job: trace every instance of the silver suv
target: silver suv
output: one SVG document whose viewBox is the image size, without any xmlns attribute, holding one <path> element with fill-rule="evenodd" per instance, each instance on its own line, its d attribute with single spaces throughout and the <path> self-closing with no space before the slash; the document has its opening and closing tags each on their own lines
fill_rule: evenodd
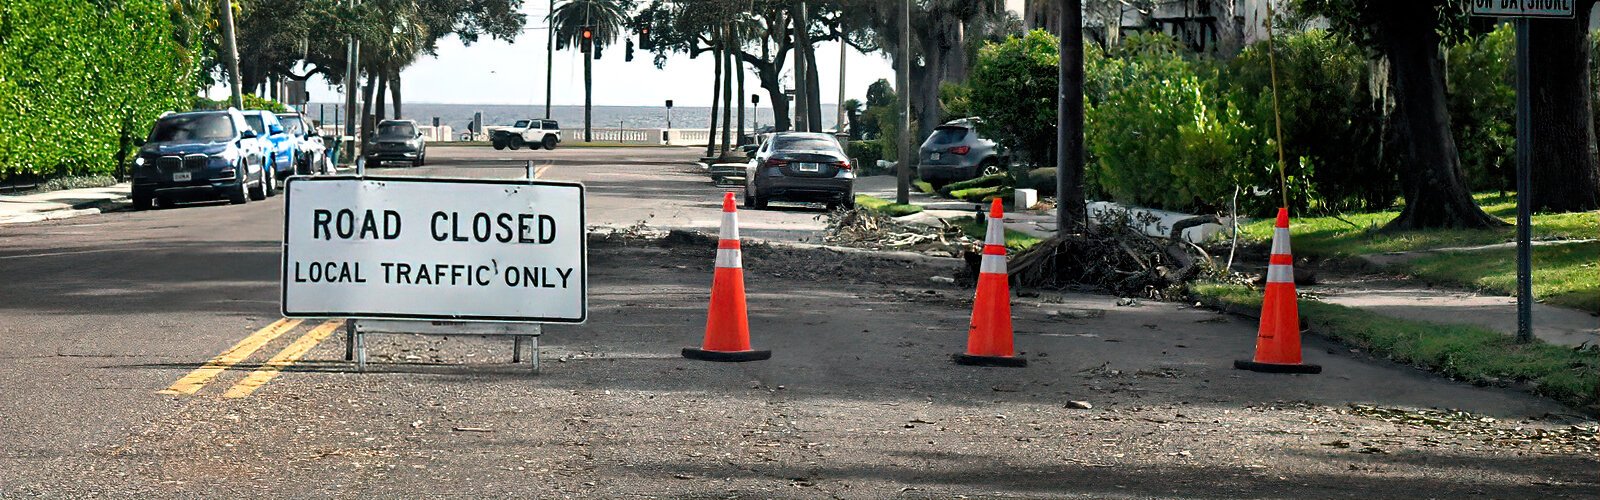
<svg viewBox="0 0 1600 500">
<path fill-rule="evenodd" d="M 976 129 L 980 119 L 974 117 L 954 120 L 937 127 L 920 148 L 919 155 L 918 175 L 920 179 L 938 187 L 951 183 L 1004 172 L 1010 161 L 1010 153 L 993 141 L 981 137 Z"/>
</svg>

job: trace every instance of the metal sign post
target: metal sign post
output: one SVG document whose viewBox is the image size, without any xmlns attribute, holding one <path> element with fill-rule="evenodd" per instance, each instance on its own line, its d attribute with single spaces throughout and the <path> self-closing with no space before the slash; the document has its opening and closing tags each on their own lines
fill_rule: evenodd
<svg viewBox="0 0 1600 500">
<path fill-rule="evenodd" d="M 536 180 L 531 160 L 521 180 L 415 178 L 411 177 L 366 177 L 362 167 L 356 176 L 293 177 L 286 189 L 282 306 L 284 317 L 346 317 L 346 359 L 355 361 L 359 371 L 366 371 L 366 334 L 482 335 L 513 337 L 512 363 L 521 363 L 524 343 L 532 342 L 532 370 L 539 371 L 538 342 L 543 322 L 582 323 L 587 319 L 587 249 L 581 184 Z"/>
<path fill-rule="evenodd" d="M 1524 343 L 1533 341 L 1531 314 L 1533 299 L 1531 289 L 1531 220 L 1529 192 L 1531 185 L 1531 165 L 1534 143 L 1531 131 L 1532 124 L 1531 107 L 1532 103 L 1531 68 L 1530 18 L 1573 18 L 1573 0 L 1471 0 L 1472 15 L 1488 17 L 1513 17 L 1516 31 L 1516 89 L 1517 111 L 1516 135 L 1517 223 L 1516 233 L 1517 253 L 1517 342 Z"/>
</svg>

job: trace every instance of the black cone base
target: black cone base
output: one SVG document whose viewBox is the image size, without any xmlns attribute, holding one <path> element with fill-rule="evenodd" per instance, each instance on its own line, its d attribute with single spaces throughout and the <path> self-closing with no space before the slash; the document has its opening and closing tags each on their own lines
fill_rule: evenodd
<svg viewBox="0 0 1600 500">
<path fill-rule="evenodd" d="M 1320 365 L 1304 364 L 1289 364 L 1263 363 L 1251 361 L 1236 360 L 1233 365 L 1237 369 L 1268 373 L 1318 374 L 1323 370 Z"/>
<path fill-rule="evenodd" d="M 1026 367 L 1028 361 L 1024 358 L 1015 356 L 1008 357 L 998 356 L 982 356 L 960 353 L 952 355 L 952 359 L 956 364 L 972 366 L 1018 367 Z"/>
<path fill-rule="evenodd" d="M 771 350 L 729 351 L 710 351 L 698 348 L 682 348 L 682 356 L 691 359 L 721 362 L 740 362 L 764 360 L 771 359 Z"/>
</svg>

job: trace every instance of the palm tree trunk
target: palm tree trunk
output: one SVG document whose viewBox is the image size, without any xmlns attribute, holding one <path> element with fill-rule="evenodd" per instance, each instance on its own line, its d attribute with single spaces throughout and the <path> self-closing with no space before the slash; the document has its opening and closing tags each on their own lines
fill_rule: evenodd
<svg viewBox="0 0 1600 500">
<path fill-rule="evenodd" d="M 376 92 L 375 115 L 375 120 L 379 122 L 383 121 L 386 116 L 386 98 L 388 83 L 388 77 L 386 69 L 378 71 L 378 78 Z"/>
<path fill-rule="evenodd" d="M 734 70 L 731 50 L 723 50 L 724 66 L 726 70 L 722 78 L 722 120 L 721 143 L 720 150 L 725 154 L 730 148 L 733 91 L 731 74 Z M 732 42 L 728 27 L 723 25 L 725 43 Z"/>
<path fill-rule="evenodd" d="M 821 106 L 820 78 L 817 67 L 814 47 L 810 42 L 809 36 L 807 36 L 808 43 L 801 47 L 806 53 L 805 59 L 806 63 L 806 87 L 802 90 L 807 93 L 808 112 L 807 122 L 813 132 L 824 131 Z"/>
<path fill-rule="evenodd" d="M 360 133 L 363 138 L 371 138 L 375 123 L 372 119 L 372 100 L 374 88 L 376 81 L 375 76 L 370 73 L 368 73 L 365 85 L 362 90 L 362 109 L 360 125 Z"/>
<path fill-rule="evenodd" d="M 388 82 L 390 88 L 393 111 L 393 117 L 396 119 L 402 119 L 401 82 L 399 71 L 397 68 L 391 72 Z"/>
<path fill-rule="evenodd" d="M 584 124 L 584 142 L 593 142 L 591 122 L 592 120 L 592 62 L 593 58 L 592 53 L 593 48 L 591 45 L 591 53 L 583 53 L 584 65 L 585 99 Z"/>
<path fill-rule="evenodd" d="M 721 81 L 723 77 L 722 57 L 719 49 L 713 48 L 714 67 L 713 94 L 709 133 L 708 134 L 708 144 L 706 150 L 706 156 L 711 157 L 716 149 L 716 138 L 718 122 L 718 115 L 721 96 Z"/>
<path fill-rule="evenodd" d="M 736 55 L 732 60 L 734 64 L 734 70 L 736 74 L 738 89 L 735 99 L 738 101 L 738 139 L 740 145 L 744 144 L 746 118 L 745 114 L 746 108 L 746 99 L 745 76 L 743 69 L 743 63 Z"/>
</svg>

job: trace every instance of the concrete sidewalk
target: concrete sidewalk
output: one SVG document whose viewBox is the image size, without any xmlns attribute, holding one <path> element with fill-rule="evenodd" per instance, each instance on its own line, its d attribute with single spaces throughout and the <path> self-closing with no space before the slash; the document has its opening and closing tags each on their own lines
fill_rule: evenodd
<svg viewBox="0 0 1600 500">
<path fill-rule="evenodd" d="M 18 195 L 0 195 L 0 224 L 32 222 L 95 214 L 129 204 L 131 184 L 125 182 L 106 187 L 73 189 Z"/>
</svg>

